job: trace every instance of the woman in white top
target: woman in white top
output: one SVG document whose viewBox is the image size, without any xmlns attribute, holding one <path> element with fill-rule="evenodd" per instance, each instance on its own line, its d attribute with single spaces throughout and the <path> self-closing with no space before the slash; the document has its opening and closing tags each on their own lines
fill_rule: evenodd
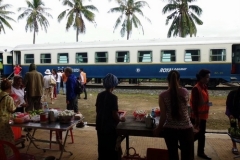
<svg viewBox="0 0 240 160">
<path fill-rule="evenodd" d="M 51 78 L 54 79 L 54 77 L 52 75 L 50 70 L 48 69 L 46 69 L 45 73 L 44 71 L 45 75 L 43 78 L 44 84 L 44 100 L 46 103 L 46 98 L 49 96 L 51 100 L 51 104 L 53 104 L 53 96 L 54 86 L 50 84 L 51 80 Z"/>
<path fill-rule="evenodd" d="M 52 75 L 56 81 L 56 85 L 54 85 L 53 94 L 53 98 L 56 99 L 57 99 L 57 83 L 58 75 L 56 69 L 52 69 Z"/>
<path fill-rule="evenodd" d="M 14 111 L 16 112 L 20 112 L 24 113 L 24 108 L 28 106 L 28 105 L 25 100 L 24 97 L 24 90 L 22 82 L 23 81 L 22 77 L 18 76 L 15 76 L 13 80 L 13 83 L 11 87 L 11 94 L 13 94 L 17 95 L 19 103 L 19 105 L 18 105 L 16 110 Z"/>
</svg>

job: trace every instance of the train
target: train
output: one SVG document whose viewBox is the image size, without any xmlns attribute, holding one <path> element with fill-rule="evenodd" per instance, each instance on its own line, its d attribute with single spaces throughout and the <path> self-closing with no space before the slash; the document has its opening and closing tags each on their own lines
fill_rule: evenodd
<svg viewBox="0 0 240 160">
<path fill-rule="evenodd" d="M 209 69 L 211 73 L 209 85 L 215 87 L 222 83 L 240 83 L 240 37 L 205 37 L 201 38 L 198 37 L 194 38 L 174 38 L 162 39 L 140 40 L 112 41 L 99 41 L 87 42 L 65 43 L 19 45 L 7 51 L 0 53 L 0 60 L 2 55 L 3 70 L 1 74 L 5 75 L 12 74 L 12 70 L 15 64 L 21 64 L 23 77 L 28 70 L 31 63 L 37 64 L 37 70 L 43 74 L 46 69 L 54 69 L 61 70 L 67 67 L 72 67 L 74 75 L 79 76 L 79 69 L 82 67 L 87 74 L 88 80 L 94 79 L 95 83 L 101 83 L 102 78 L 108 73 L 115 74 L 120 80 L 127 80 L 131 83 L 137 83 L 141 80 L 148 79 L 166 79 L 168 72 L 172 70 L 178 70 L 181 76 L 180 82 L 183 86 L 188 85 L 194 85 L 196 82 L 196 75 L 201 68 Z"/>
</svg>

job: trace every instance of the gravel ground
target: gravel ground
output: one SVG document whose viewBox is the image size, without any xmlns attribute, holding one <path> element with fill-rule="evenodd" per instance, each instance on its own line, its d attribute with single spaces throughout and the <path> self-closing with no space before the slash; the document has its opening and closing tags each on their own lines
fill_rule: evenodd
<svg viewBox="0 0 240 160">
<path fill-rule="evenodd" d="M 122 93 L 137 94 L 142 94 L 157 95 L 165 90 L 149 90 L 133 89 L 115 89 L 114 92 L 117 93 Z M 209 90 L 209 95 L 213 96 L 226 97 L 230 91 L 231 90 Z M 105 89 L 97 89 L 87 88 L 88 92 L 96 92 L 98 93 L 104 90 Z M 191 92 L 191 90 L 189 90 L 189 95 Z"/>
</svg>

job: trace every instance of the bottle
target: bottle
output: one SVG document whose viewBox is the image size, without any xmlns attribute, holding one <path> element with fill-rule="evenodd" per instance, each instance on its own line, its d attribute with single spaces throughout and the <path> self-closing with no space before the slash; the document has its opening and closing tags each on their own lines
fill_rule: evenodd
<svg viewBox="0 0 240 160">
<path fill-rule="evenodd" d="M 152 117 L 155 117 L 155 113 L 154 109 L 152 109 L 151 114 Z"/>
</svg>

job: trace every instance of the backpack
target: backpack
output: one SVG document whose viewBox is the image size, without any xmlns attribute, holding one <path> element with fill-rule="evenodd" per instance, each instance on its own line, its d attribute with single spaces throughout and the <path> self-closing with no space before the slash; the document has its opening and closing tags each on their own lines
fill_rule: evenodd
<svg viewBox="0 0 240 160">
<path fill-rule="evenodd" d="M 75 91 L 76 94 L 81 94 L 83 91 L 83 86 L 80 81 L 79 83 L 79 80 L 76 80 Z"/>
</svg>

